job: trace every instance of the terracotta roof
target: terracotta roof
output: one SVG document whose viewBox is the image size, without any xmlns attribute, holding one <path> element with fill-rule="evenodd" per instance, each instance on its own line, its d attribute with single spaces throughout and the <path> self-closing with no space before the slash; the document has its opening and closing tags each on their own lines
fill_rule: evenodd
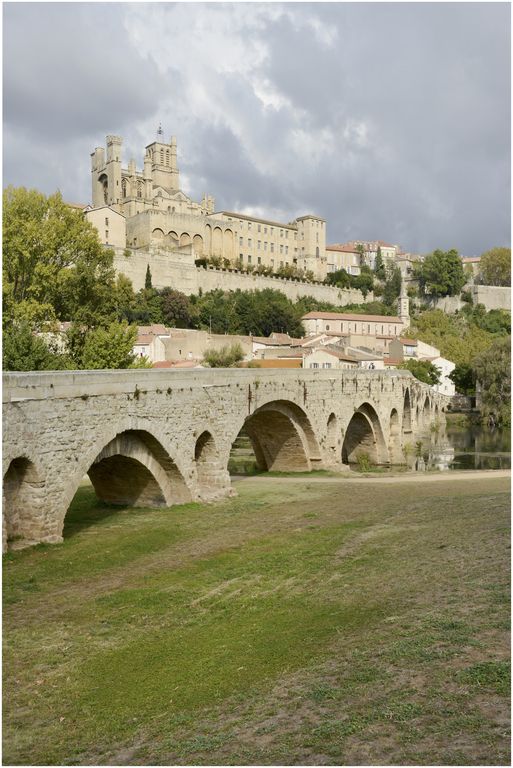
<svg viewBox="0 0 513 768">
<path fill-rule="evenodd" d="M 380 353 L 376 353 L 368 352 L 364 350 L 353 350 L 353 354 L 356 360 L 382 360 L 383 358 Z"/>
<path fill-rule="evenodd" d="M 203 368 L 204 366 L 200 365 L 197 361 L 191 360 L 186 361 L 160 361 L 155 363 L 153 367 L 172 368 Z"/>
<path fill-rule="evenodd" d="M 384 358 L 383 361 L 385 365 L 389 365 L 396 366 L 401 364 L 406 361 L 403 360 L 387 358 Z"/>
<path fill-rule="evenodd" d="M 278 359 L 288 357 L 286 358 L 297 357 L 302 357 L 303 352 L 293 349 L 285 349 L 278 352 L 276 357 L 258 358 L 256 359 Z"/>
<path fill-rule="evenodd" d="M 273 332 L 272 334 L 271 332 L 270 338 L 280 343 L 289 343 L 293 340 L 292 339 L 288 334 L 284 333 Z"/>
<path fill-rule="evenodd" d="M 153 325 L 138 326 L 138 333 L 141 335 L 149 334 L 154 335 L 163 335 L 170 336 L 170 330 L 161 324 L 151 324 Z"/>
<path fill-rule="evenodd" d="M 326 250 L 339 252 L 351 253 L 355 254 L 359 253 L 355 250 L 355 248 L 350 246 L 344 245 L 340 245 L 334 244 L 336 245 L 328 245 L 326 246 Z"/>
<path fill-rule="evenodd" d="M 406 337 L 402 337 L 398 340 L 403 344 L 414 346 L 418 345 L 418 340 L 414 339 L 404 338 Z"/>
<path fill-rule="evenodd" d="M 252 341 L 261 344 L 269 346 L 289 346 L 295 343 L 301 342 L 301 339 L 294 339 L 286 334 L 280 333 L 276 333 L 268 337 L 251 337 Z"/>
<path fill-rule="evenodd" d="M 356 321 L 360 320 L 366 322 L 372 321 L 375 322 L 386 322 L 403 325 L 399 317 L 390 316 L 368 315 L 361 314 L 341 313 L 324 312 L 312 311 L 301 317 L 302 320 L 309 319 L 343 320 Z"/>
<path fill-rule="evenodd" d="M 208 215 L 214 217 L 221 214 L 237 219 L 266 224 L 278 228 L 297 230 L 297 227 L 291 223 L 287 223 L 287 224 L 252 216 L 245 214 L 221 210 Z"/>
<path fill-rule="evenodd" d="M 337 358 L 338 359 L 358 363 L 358 358 L 351 356 L 339 351 L 323 347 L 308 352 L 305 356 L 308 357 L 317 352 L 322 352 L 328 354 Z"/>
<path fill-rule="evenodd" d="M 284 358 L 262 359 L 258 359 L 254 361 L 260 368 L 301 368 L 302 364 L 302 357 L 296 357 L 294 358 Z M 247 363 L 242 363 L 240 367 L 247 367 Z"/>
<path fill-rule="evenodd" d="M 137 337 L 135 344 L 140 345 L 147 345 L 151 344 L 155 337 L 153 335 L 149 334 L 139 334 Z"/>
</svg>

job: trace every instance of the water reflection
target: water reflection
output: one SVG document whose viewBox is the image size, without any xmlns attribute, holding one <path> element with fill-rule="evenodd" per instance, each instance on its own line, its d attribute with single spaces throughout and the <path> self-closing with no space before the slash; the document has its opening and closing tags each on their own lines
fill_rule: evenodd
<svg viewBox="0 0 513 768">
<path fill-rule="evenodd" d="M 411 468 L 420 471 L 438 470 L 507 469 L 511 468 L 511 434 L 509 429 L 492 429 L 482 426 L 475 426 L 463 427 L 449 423 L 446 428 L 433 433 L 423 440 L 416 444 L 415 451 L 409 462 Z"/>
</svg>

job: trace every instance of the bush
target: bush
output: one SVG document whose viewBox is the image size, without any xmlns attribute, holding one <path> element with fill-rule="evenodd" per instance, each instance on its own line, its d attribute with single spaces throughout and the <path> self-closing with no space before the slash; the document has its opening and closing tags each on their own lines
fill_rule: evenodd
<svg viewBox="0 0 513 768">
<path fill-rule="evenodd" d="M 369 453 L 363 452 L 358 455 L 357 460 L 358 471 L 365 472 L 370 471 L 371 467 L 371 463 Z"/>
<path fill-rule="evenodd" d="M 243 359 L 244 355 L 241 345 L 237 343 L 230 346 L 224 346 L 219 350 L 209 350 L 204 356 L 203 362 L 212 368 L 228 368 L 233 367 Z"/>
</svg>

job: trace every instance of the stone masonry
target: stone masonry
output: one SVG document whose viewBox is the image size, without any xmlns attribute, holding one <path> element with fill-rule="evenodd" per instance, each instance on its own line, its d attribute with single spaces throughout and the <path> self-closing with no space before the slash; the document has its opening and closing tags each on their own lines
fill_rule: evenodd
<svg viewBox="0 0 513 768">
<path fill-rule="evenodd" d="M 220 369 L 191 371 L 147 370 L 28 373 L 6 373 L 3 378 L 3 406 L 4 548 L 61 541 L 65 515 L 81 481 L 87 473 L 99 498 L 118 505 L 169 506 L 193 500 L 213 500 L 233 493 L 227 466 L 231 448 L 242 426 L 250 437 L 259 466 L 266 470 L 307 471 L 316 468 L 346 469 L 364 451 L 375 464 L 404 463 L 404 446 L 421 438 L 435 419 L 443 422 L 447 399 L 414 379 L 408 371 L 357 371 Z"/>
</svg>

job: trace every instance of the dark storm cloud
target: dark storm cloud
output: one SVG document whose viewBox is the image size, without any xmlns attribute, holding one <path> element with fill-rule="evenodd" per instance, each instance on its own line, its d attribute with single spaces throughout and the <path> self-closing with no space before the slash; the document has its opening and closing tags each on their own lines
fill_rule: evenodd
<svg viewBox="0 0 513 768">
<path fill-rule="evenodd" d="M 252 209 L 271 218 L 317 213 L 327 219 L 330 242 L 354 238 L 382 238 L 418 252 L 455 246 L 468 255 L 510 240 L 510 11 L 508 3 L 445 3 L 157 4 L 43 4 L 4 5 L 4 181 L 52 190 L 59 185 L 69 200 L 89 199 L 89 151 L 110 132 L 125 136 L 125 160 L 134 155 L 140 167 L 144 146 L 152 140 L 159 119 L 167 132 L 178 134 L 179 165 L 189 192 L 197 199 L 206 191 L 215 196 L 217 209 Z"/>
</svg>

